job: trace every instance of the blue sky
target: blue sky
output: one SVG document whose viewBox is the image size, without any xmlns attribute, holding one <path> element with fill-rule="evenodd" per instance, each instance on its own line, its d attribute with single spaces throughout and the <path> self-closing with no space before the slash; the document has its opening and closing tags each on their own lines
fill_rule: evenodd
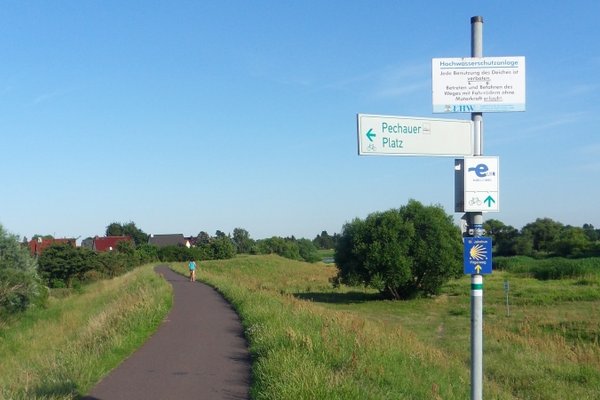
<svg viewBox="0 0 600 400">
<path fill-rule="evenodd" d="M 590 223 L 599 228 L 600 120 L 600 3 L 595 1 L 464 1 L 460 2 L 358 1 L 3 1 L 0 10 L 0 132 L 2 137 L 0 223 L 12 233 L 29 237 L 36 233 L 71 237 L 101 235 L 109 223 L 134 221 L 146 233 L 232 232 L 235 227 L 246 228 L 255 239 L 274 235 L 312 238 L 323 230 L 340 232 L 344 223 L 370 213 L 400 207 L 413 197 L 425 204 L 439 204 L 454 216 L 453 159 L 426 157 L 358 157 L 357 151 L 356 113 L 440 118 L 470 119 L 470 114 L 432 115 L 431 59 L 470 56 L 470 17 L 484 16 L 483 56 L 525 56 L 527 65 L 527 112 L 484 114 L 484 155 L 500 156 L 500 212 L 485 214 L 518 228 L 543 216 L 571 225 Z"/>
</svg>

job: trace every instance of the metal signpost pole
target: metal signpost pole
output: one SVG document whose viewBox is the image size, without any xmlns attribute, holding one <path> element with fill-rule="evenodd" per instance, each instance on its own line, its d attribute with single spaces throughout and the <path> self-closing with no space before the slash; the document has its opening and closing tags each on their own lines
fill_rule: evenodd
<svg viewBox="0 0 600 400">
<path fill-rule="evenodd" d="M 471 274 L 471 400 L 482 400 L 483 356 L 483 276 L 479 274 Z M 483 57 L 483 18 L 480 16 L 471 17 L 471 57 Z M 481 112 L 471 113 L 471 118 L 474 123 L 474 156 L 481 156 L 483 152 L 483 117 Z M 470 212 L 468 220 L 473 230 L 473 236 L 478 237 L 483 236 L 483 217 L 482 212 Z"/>
</svg>

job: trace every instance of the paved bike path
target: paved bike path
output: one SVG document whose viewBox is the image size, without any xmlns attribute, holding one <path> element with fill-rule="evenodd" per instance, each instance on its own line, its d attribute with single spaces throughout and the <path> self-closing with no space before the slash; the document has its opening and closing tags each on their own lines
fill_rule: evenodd
<svg viewBox="0 0 600 400">
<path fill-rule="evenodd" d="M 144 345 L 101 381 L 84 400 L 125 400 L 215 399 L 240 400 L 249 398 L 250 372 L 250 358 L 239 317 L 221 295 L 212 288 L 200 282 L 191 282 L 185 277 L 172 271 L 167 266 L 159 266 L 155 270 L 173 285 L 174 299 L 173 308 L 157 331 Z"/>
</svg>

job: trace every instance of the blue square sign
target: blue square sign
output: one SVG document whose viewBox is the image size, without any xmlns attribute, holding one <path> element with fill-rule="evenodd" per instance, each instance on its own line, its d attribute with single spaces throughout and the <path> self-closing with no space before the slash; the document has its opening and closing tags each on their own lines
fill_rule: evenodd
<svg viewBox="0 0 600 400">
<path fill-rule="evenodd" d="M 488 237 L 469 237 L 464 239 L 464 274 L 492 274 L 492 239 Z"/>
</svg>

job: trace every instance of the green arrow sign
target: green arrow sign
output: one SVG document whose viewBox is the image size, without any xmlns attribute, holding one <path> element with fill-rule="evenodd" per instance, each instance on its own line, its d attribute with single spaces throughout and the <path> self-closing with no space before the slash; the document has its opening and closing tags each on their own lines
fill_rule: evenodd
<svg viewBox="0 0 600 400">
<path fill-rule="evenodd" d="M 373 138 L 376 137 L 376 134 L 372 132 L 372 129 L 368 129 L 370 130 L 366 133 L 366 135 L 370 142 L 373 142 Z"/>
<path fill-rule="evenodd" d="M 496 203 L 496 202 L 489 194 L 488 196 L 484 201 L 484 203 L 486 203 L 488 207 L 491 207 L 492 203 Z"/>
</svg>

